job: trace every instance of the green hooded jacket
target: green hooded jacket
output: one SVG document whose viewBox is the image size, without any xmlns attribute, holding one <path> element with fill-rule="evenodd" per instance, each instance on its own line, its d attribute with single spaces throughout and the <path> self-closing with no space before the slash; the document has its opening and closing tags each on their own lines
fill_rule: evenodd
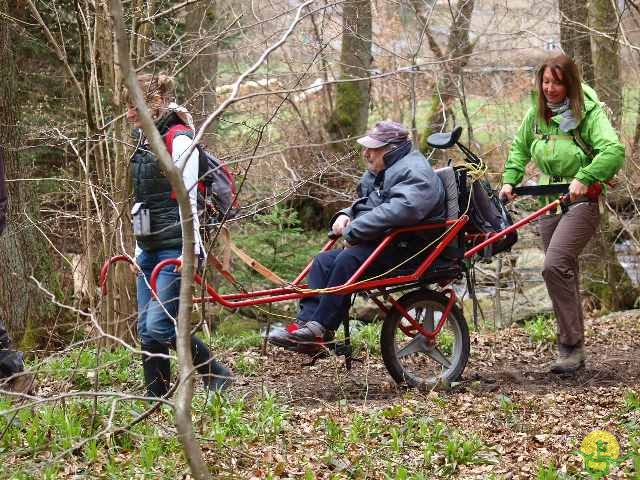
<svg viewBox="0 0 640 480">
<path fill-rule="evenodd" d="M 585 185 L 607 181 L 618 171 L 624 162 L 625 150 L 610 122 L 594 90 L 587 85 L 583 84 L 584 103 L 583 116 L 577 129 L 583 142 L 590 146 L 594 155 L 592 159 L 578 146 L 570 132 L 563 132 L 559 127 L 561 115 L 554 116 L 548 124 L 537 115 L 537 96 L 532 95 L 533 106 L 529 109 L 513 141 L 503 172 L 503 184 L 517 185 L 522 181 L 526 166 L 532 158 L 542 174 L 538 184 L 567 183 L 575 178 Z"/>
</svg>

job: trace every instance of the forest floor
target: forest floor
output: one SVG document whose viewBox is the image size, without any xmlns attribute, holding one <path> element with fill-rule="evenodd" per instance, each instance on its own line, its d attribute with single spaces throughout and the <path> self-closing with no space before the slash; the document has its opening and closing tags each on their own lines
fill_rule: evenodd
<svg viewBox="0 0 640 480">
<path fill-rule="evenodd" d="M 495 332 L 472 333 L 470 360 L 460 383 L 445 391 L 420 392 L 396 387 L 377 355 L 360 354 L 364 362 L 356 362 L 350 372 L 345 371 L 341 358 L 333 357 L 320 360 L 313 366 L 302 366 L 309 358 L 279 349 L 262 358 L 257 350 L 244 353 L 259 359 L 260 366 L 250 377 L 238 378 L 232 395 L 255 396 L 263 389 L 277 394 L 290 408 L 290 416 L 280 441 L 270 444 L 257 445 L 251 460 L 239 458 L 230 451 L 219 471 L 223 477 L 242 467 L 241 478 L 262 477 L 271 472 L 282 478 L 298 477 L 307 472 L 307 478 L 513 478 L 592 478 L 585 471 L 582 458 L 572 451 L 578 450 L 584 437 L 595 429 L 612 433 L 620 443 L 620 455 L 631 453 L 631 458 L 612 471 L 606 478 L 640 478 L 640 310 L 588 319 L 586 325 L 587 367 L 576 375 L 558 376 L 547 372 L 555 353 L 550 342 L 533 343 L 525 329 L 517 325 Z M 441 438 L 433 438 L 438 429 L 443 429 Z"/>
<path fill-rule="evenodd" d="M 397 387 L 386 371 L 379 353 L 376 325 L 367 326 L 368 334 L 359 338 L 357 359 L 350 371 L 346 371 L 341 357 L 331 356 L 307 367 L 308 357 L 273 347 L 261 356 L 259 334 L 234 339 L 235 344 L 213 341 L 218 357 L 233 367 L 236 381 L 226 393 L 209 401 L 199 383 L 195 392 L 193 417 L 199 440 L 214 478 L 229 479 L 274 478 L 325 479 L 423 479 L 430 478 L 535 479 L 593 478 L 586 471 L 582 458 L 576 453 L 588 432 L 601 429 L 614 435 L 620 446 L 618 458 L 630 455 L 625 461 L 613 466 L 607 478 L 640 478 L 640 309 L 586 320 L 587 367 L 576 375 L 561 377 L 546 373 L 554 356 L 552 338 L 523 326 L 471 333 L 471 357 L 460 382 L 445 390 L 421 391 Z M 0 478 L 22 479 L 139 478 L 191 478 L 177 437 L 172 410 L 166 406 L 122 434 L 111 433 L 128 425 L 148 404 L 129 396 L 142 394 L 139 362 L 125 349 L 107 353 L 81 346 L 29 365 L 37 369 L 38 387 L 31 403 L 0 395 Z M 99 390 L 97 403 L 85 392 Z M 547 331 L 553 333 L 553 321 L 548 322 Z"/>
</svg>

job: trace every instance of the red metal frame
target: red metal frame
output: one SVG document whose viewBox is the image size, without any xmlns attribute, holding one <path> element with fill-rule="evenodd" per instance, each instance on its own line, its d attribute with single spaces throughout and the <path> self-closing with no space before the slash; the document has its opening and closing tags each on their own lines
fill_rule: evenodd
<svg viewBox="0 0 640 480">
<path fill-rule="evenodd" d="M 415 335 L 414 331 L 417 331 L 430 340 L 432 340 L 438 335 L 451 311 L 451 310 L 457 299 L 457 297 L 453 289 L 447 289 L 442 292 L 450 295 L 449 300 L 438 324 L 433 331 L 425 330 L 423 326 L 416 320 L 413 317 L 400 303 L 391 297 L 388 298 L 390 302 L 401 314 L 404 318 L 408 320 L 412 328 L 408 328 L 401 325 L 398 327 L 408 336 L 414 337 Z"/>
<path fill-rule="evenodd" d="M 452 220 L 441 223 L 425 224 L 395 229 L 381 242 L 367 259 L 345 284 L 335 287 L 319 290 L 306 290 L 307 286 L 301 283 L 307 276 L 312 264 L 312 259 L 302 271 L 289 285 L 277 288 L 247 292 L 243 292 L 221 295 L 198 274 L 194 275 L 194 281 L 205 289 L 208 296 L 193 298 L 194 303 L 215 302 L 232 309 L 288 300 L 294 300 L 321 294 L 348 294 L 358 291 L 378 289 L 416 282 L 420 279 L 442 252 L 459 234 L 468 221 L 468 216 L 464 215 L 457 220 Z M 366 280 L 360 280 L 366 271 L 376 260 L 387 246 L 400 234 L 430 230 L 449 227 L 438 244 L 411 274 L 395 276 L 376 277 Z M 452 288 L 443 291 L 449 294 L 449 300 L 439 324 L 432 332 L 425 330 L 398 301 L 389 296 L 390 303 L 410 322 L 411 327 L 400 327 L 405 334 L 412 337 L 417 332 L 432 340 L 438 335 L 457 298 Z M 558 199 L 501 231 L 491 235 L 465 252 L 463 258 L 469 258 L 506 235 L 531 222 L 547 212 L 557 208 L 563 200 Z M 124 254 L 107 259 L 100 272 L 100 286 L 104 295 L 107 293 L 106 282 L 110 265 L 120 261 L 132 263 L 132 259 Z M 172 265 L 178 266 L 182 262 L 177 259 L 168 259 L 157 264 L 149 278 L 152 291 L 156 291 L 157 278 L 161 270 Z M 322 247 L 321 252 L 329 250 L 335 245 L 338 239 L 331 239 Z M 478 235 L 468 234 L 465 238 L 465 243 L 478 242 Z M 385 314 L 389 310 L 378 299 L 372 299 Z M 440 281 L 440 287 L 445 286 L 449 281 Z"/>
<path fill-rule="evenodd" d="M 520 220 L 503 230 L 492 235 L 487 239 L 471 248 L 465 252 L 464 257 L 469 258 L 506 235 L 531 222 L 551 210 L 557 209 L 557 207 L 561 205 L 562 199 L 558 199 L 533 213 Z"/>
<path fill-rule="evenodd" d="M 464 216 L 457 221 L 450 221 L 434 224 L 426 224 L 396 229 L 381 242 L 354 275 L 343 285 L 324 290 L 320 293 L 343 294 L 417 281 L 430 266 L 443 250 L 456 236 L 469 218 Z M 443 228 L 451 227 L 434 250 L 419 266 L 412 274 L 385 278 L 358 281 L 368 267 L 372 265 L 382 252 L 398 234 Z M 199 303 L 212 301 L 229 308 L 245 307 L 274 302 L 299 299 L 320 294 L 314 291 L 307 291 L 299 284 L 306 276 L 310 268 L 310 263 L 294 281 L 291 286 L 265 290 L 221 295 L 199 275 L 195 275 L 195 281 L 206 289 L 209 297 L 194 297 L 194 303 Z M 157 277 L 162 269 L 170 265 L 179 265 L 180 261 L 176 259 L 169 259 L 158 263 L 151 274 L 150 283 L 152 290 L 156 289 Z"/>
</svg>

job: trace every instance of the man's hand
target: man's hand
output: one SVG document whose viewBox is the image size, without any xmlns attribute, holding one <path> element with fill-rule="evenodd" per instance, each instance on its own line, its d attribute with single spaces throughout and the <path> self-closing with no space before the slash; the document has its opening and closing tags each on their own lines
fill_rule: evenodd
<svg viewBox="0 0 640 480">
<path fill-rule="evenodd" d="M 350 222 L 350 217 L 346 215 L 342 214 L 342 215 L 338 216 L 332 226 L 332 230 L 333 234 L 338 236 L 342 235 L 344 231 Z"/>
<path fill-rule="evenodd" d="M 516 197 L 516 196 L 518 196 L 513 193 L 513 186 L 510 184 L 504 184 L 501 189 L 499 193 L 499 199 L 503 201 L 509 202 L 513 201 Z"/>
<path fill-rule="evenodd" d="M 576 179 L 573 179 L 569 186 L 569 190 L 570 200 L 573 201 L 577 200 L 577 199 L 586 195 L 588 190 L 588 186 Z"/>
<path fill-rule="evenodd" d="M 197 273 L 198 272 L 201 265 L 200 264 L 200 256 L 196 254 L 193 255 L 194 259 L 194 269 Z M 183 266 L 184 260 L 182 255 L 181 255 L 177 258 L 179 259 L 181 263 L 175 267 L 175 272 L 181 272 Z"/>
</svg>

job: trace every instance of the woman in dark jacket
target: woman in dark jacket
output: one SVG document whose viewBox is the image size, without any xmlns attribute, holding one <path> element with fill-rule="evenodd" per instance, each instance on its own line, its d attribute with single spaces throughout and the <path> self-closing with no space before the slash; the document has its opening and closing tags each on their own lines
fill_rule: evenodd
<svg viewBox="0 0 640 480">
<path fill-rule="evenodd" d="M 180 212 L 169 182 L 145 139 L 141 139 L 131 161 L 131 173 L 135 203 L 132 211 L 136 241 L 136 262 L 139 269 L 137 282 L 138 330 L 142 345 L 144 378 L 148 397 L 159 397 L 165 395 L 169 389 L 170 375 L 169 347 L 175 349 L 176 339 L 175 320 L 177 316 L 180 285 L 180 272 L 173 266 L 168 266 L 161 271 L 157 280 L 158 299 L 152 297 L 149 284 L 150 274 L 161 260 L 180 257 L 182 252 L 182 237 Z M 170 101 L 173 88 L 173 79 L 164 75 L 143 74 L 137 77 L 159 133 L 165 137 L 170 128 L 176 125 L 183 126 L 171 141 L 170 152 L 175 163 L 183 163 L 183 154 L 191 145 L 193 133 L 193 123 L 190 114 L 183 108 Z M 229 384 L 231 373 L 226 367 L 212 358 L 206 345 L 197 336 L 192 336 L 192 352 L 194 365 L 203 377 L 205 387 L 211 390 L 221 390 Z M 194 256 L 202 255 L 197 212 L 197 190 L 195 186 L 198 179 L 198 151 L 194 150 L 184 166 L 183 179 L 189 192 L 195 233 Z M 134 128 L 141 128 L 136 107 L 129 99 L 128 103 L 127 118 Z"/>
</svg>

